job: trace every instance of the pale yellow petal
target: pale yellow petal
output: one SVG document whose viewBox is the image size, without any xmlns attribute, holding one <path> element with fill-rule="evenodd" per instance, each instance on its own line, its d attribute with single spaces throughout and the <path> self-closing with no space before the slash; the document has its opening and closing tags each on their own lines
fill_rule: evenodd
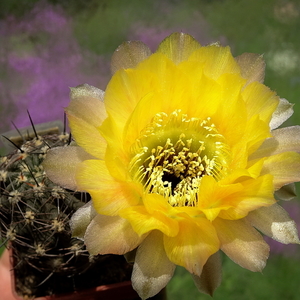
<svg viewBox="0 0 300 300">
<path fill-rule="evenodd" d="M 97 128 L 101 125 L 103 121 L 107 116 L 103 101 L 104 99 L 104 92 L 97 88 L 86 84 L 71 88 L 70 96 L 71 100 L 70 105 L 66 108 L 66 112 L 71 115 L 76 116 L 76 118 L 81 119 L 86 122 L 87 122 Z"/>
<path fill-rule="evenodd" d="M 106 216 L 97 214 L 91 222 L 87 229 L 85 234 L 84 239 L 87 249 L 89 253 L 94 255 L 101 254 L 115 254 L 122 255 L 132 250 L 138 246 L 143 240 L 146 236 L 139 237 L 133 229 L 128 221 L 118 216 Z"/>
<path fill-rule="evenodd" d="M 197 49 L 201 47 L 201 45 L 191 36 L 187 34 L 183 33 L 173 33 L 160 43 L 157 52 L 159 52 L 164 54 L 176 64 L 188 59 L 191 54 Z"/>
<path fill-rule="evenodd" d="M 88 121 L 86 121 L 77 116 L 73 115 L 71 111 L 67 112 L 67 114 L 72 134 L 75 139 L 76 143 L 86 151 L 95 157 L 100 159 L 104 158 L 107 145 L 105 139 L 101 135 L 98 129 Z"/>
<path fill-rule="evenodd" d="M 103 100 L 104 98 L 104 92 L 97 88 L 86 84 L 71 88 L 70 96 L 72 100 L 66 110 L 71 130 L 74 137 L 78 145 L 84 148 L 89 153 L 98 158 L 103 159 L 106 147 L 106 142 L 99 132 L 99 128 L 107 116 Z"/>
<path fill-rule="evenodd" d="M 167 255 L 172 262 L 176 264 L 184 267 L 191 273 L 200 276 L 202 272 L 203 267 L 210 256 L 219 250 L 219 241 L 215 230 L 210 221 L 203 217 L 187 218 L 178 222 L 180 226 L 178 236 L 172 237 L 164 236 L 164 243 Z"/>
<path fill-rule="evenodd" d="M 286 99 L 282 98 L 281 98 L 278 106 L 274 113 L 273 112 L 272 118 L 270 122 L 270 127 L 272 130 L 277 128 L 278 127 L 288 119 L 293 113 L 293 104 L 289 103 Z"/>
<path fill-rule="evenodd" d="M 291 219 L 286 211 L 282 207 L 277 204 L 275 204 L 269 207 L 263 207 L 249 213 L 247 218 L 253 226 L 266 235 L 284 244 L 295 243 L 300 243 L 297 230 L 296 223 Z"/>
<path fill-rule="evenodd" d="M 72 233 L 72 236 L 74 236 L 78 238 L 83 239 L 87 228 L 90 223 L 92 220 L 96 215 L 97 214 L 94 208 L 93 209 L 92 201 L 90 201 L 78 209 L 72 216 L 72 217 L 70 221 L 70 225 Z"/>
<path fill-rule="evenodd" d="M 192 274 L 193 279 L 196 286 L 200 292 L 213 296 L 214 291 L 220 286 L 222 279 L 222 263 L 221 259 L 220 252 L 218 251 L 210 257 L 204 266 L 201 274 L 200 277 Z"/>
<path fill-rule="evenodd" d="M 82 99 L 80 98 L 85 98 L 94 99 L 98 101 L 103 102 L 104 98 L 104 91 L 101 90 L 96 87 L 86 84 L 81 84 L 83 85 L 78 85 L 80 86 L 70 88 L 71 92 L 70 93 L 70 97 L 72 101 L 76 101 Z M 100 111 L 99 111 L 100 113 L 102 112 Z"/>
<path fill-rule="evenodd" d="M 264 142 L 256 152 L 251 155 L 249 159 L 255 159 L 273 155 L 285 152 L 290 151 L 300 152 L 300 126 L 292 126 L 290 127 L 280 128 L 272 131 L 272 138 L 267 138 Z"/>
<path fill-rule="evenodd" d="M 264 81 L 265 71 L 265 62 L 262 55 L 251 53 L 243 53 L 243 54 L 235 58 L 241 69 L 241 75 L 245 78 L 247 79 L 247 84 L 248 84 L 254 81 L 257 81 L 262 83 Z"/>
<path fill-rule="evenodd" d="M 276 189 L 278 189 L 284 185 L 291 183 L 300 181 L 300 154 L 293 152 L 286 152 L 275 155 L 266 158 L 262 170 L 262 174 L 271 174 L 274 178 L 274 184 Z"/>
<path fill-rule="evenodd" d="M 133 265 L 132 279 L 132 285 L 142 299 L 147 299 L 156 295 L 160 290 L 164 288 L 172 277 L 175 269 L 175 265 L 169 260 L 164 249 L 163 240 L 163 236 L 161 232 L 157 231 L 154 231 L 149 234 L 138 248 L 136 253 L 134 267 Z"/>
<path fill-rule="evenodd" d="M 281 200 L 289 201 L 293 199 L 297 196 L 296 192 L 296 188 L 295 183 L 291 183 L 283 186 L 278 190 L 275 192 L 275 196 L 278 200 L 278 198 Z"/>
<path fill-rule="evenodd" d="M 143 43 L 139 41 L 129 41 L 122 44 L 117 48 L 112 56 L 111 61 L 111 68 L 112 74 L 121 69 L 134 68 L 138 65 L 138 64 L 149 56 L 151 55 L 151 51 L 148 46 L 147 46 Z"/>
<path fill-rule="evenodd" d="M 251 225 L 247 223 L 243 220 L 235 220 L 233 221 L 225 220 L 218 218 L 213 221 L 213 224 L 216 228 L 221 244 L 221 250 L 230 258 L 236 263 L 245 268 L 255 272 L 260 271 L 265 267 L 266 263 L 269 253 L 269 247 L 262 237 Z"/>
<path fill-rule="evenodd" d="M 49 150 L 42 164 L 48 178 L 55 183 L 65 188 L 73 190 L 77 190 L 79 189 L 76 182 L 75 176 L 77 169 L 80 163 L 85 160 L 94 158 L 93 156 L 84 151 L 81 147 L 75 146 L 69 146 L 67 147 L 60 147 L 54 148 Z"/>
<path fill-rule="evenodd" d="M 140 198 L 140 192 L 135 184 L 131 182 L 122 181 L 118 180 L 111 176 L 104 161 L 100 160 L 85 160 L 78 168 L 76 176 L 76 180 L 80 189 L 89 192 L 93 200 L 94 207 L 98 213 L 112 215 L 116 215 L 120 210 L 137 204 Z"/>
</svg>

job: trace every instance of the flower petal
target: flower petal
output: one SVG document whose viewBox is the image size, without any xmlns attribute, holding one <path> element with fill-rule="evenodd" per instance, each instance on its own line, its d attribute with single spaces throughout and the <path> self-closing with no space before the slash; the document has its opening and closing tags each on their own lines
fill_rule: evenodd
<svg viewBox="0 0 300 300">
<path fill-rule="evenodd" d="M 249 212 L 260 207 L 265 206 L 269 206 L 276 202 L 273 195 L 274 191 L 273 178 L 272 176 L 268 174 L 255 179 L 244 180 L 243 185 L 243 189 L 235 194 L 230 195 L 228 198 L 223 200 L 224 204 L 231 205 L 231 207 L 226 210 L 221 211 L 219 215 L 222 218 L 231 220 L 238 219 L 245 217 Z"/>
<path fill-rule="evenodd" d="M 109 115 L 114 121 L 120 132 L 116 132 L 121 134 L 126 123 L 132 112 L 135 108 L 138 102 L 146 95 L 150 92 L 153 91 L 153 87 L 157 86 L 158 80 L 154 74 L 147 70 L 135 69 L 136 70 L 128 69 L 123 69 L 115 73 L 115 74 L 110 81 L 107 86 L 105 94 L 105 106 L 107 111 Z M 147 63 L 148 60 L 142 62 Z"/>
<path fill-rule="evenodd" d="M 104 98 L 104 91 L 101 90 L 96 87 L 86 84 L 82 84 L 75 87 L 71 87 L 70 97 L 72 101 L 76 101 L 81 99 L 84 98 L 90 98 L 103 102 Z M 96 113 L 96 118 L 98 118 L 103 115 L 101 108 L 100 108 L 98 112 L 96 112 L 100 114 L 98 117 Z M 90 109 L 89 106 L 88 109 Z"/>
<path fill-rule="evenodd" d="M 97 213 L 93 207 L 92 202 L 93 201 L 90 201 L 76 211 L 72 216 L 71 220 L 70 221 L 70 225 L 72 233 L 72 236 L 74 236 L 78 238 L 83 239 L 87 228 L 90 223 L 92 220 L 97 214 Z"/>
<path fill-rule="evenodd" d="M 79 118 L 87 122 L 97 128 L 102 124 L 103 120 L 107 117 L 106 112 L 104 105 L 104 92 L 96 87 L 91 86 L 87 84 L 83 84 L 71 89 L 70 95 L 71 101 L 69 105 L 66 110 L 69 114 L 74 115 Z"/>
<path fill-rule="evenodd" d="M 203 73 L 209 77 L 216 80 L 224 73 L 236 74 L 240 74 L 240 67 L 236 61 L 233 57 L 231 53 L 230 47 L 222 47 L 217 44 L 213 44 L 205 47 L 202 47 L 193 52 L 189 59 L 191 61 L 195 61 L 196 64 L 203 64 Z"/>
<path fill-rule="evenodd" d="M 94 207 L 98 213 L 112 215 L 116 215 L 118 211 L 132 205 L 136 205 L 139 201 L 140 197 L 138 189 L 134 184 L 129 182 L 119 181 L 112 177 L 107 169 L 104 161 L 100 160 L 86 160 L 78 166 L 76 177 L 77 182 L 80 189 L 89 192 L 93 200 Z"/>
<path fill-rule="evenodd" d="M 300 126 L 292 126 L 290 127 L 280 128 L 272 131 L 272 138 L 266 139 L 257 151 L 252 154 L 249 158 L 250 160 L 260 158 L 277 154 L 290 151 L 300 152 Z"/>
<path fill-rule="evenodd" d="M 184 267 L 191 273 L 200 276 L 202 272 L 203 267 L 210 256 L 219 250 L 219 241 L 215 230 L 210 221 L 203 217 L 188 218 L 188 217 L 179 221 L 179 232 L 177 236 L 173 237 L 164 236 L 164 243 L 167 255 L 172 262 L 176 264 Z"/>
<path fill-rule="evenodd" d="M 296 223 L 291 219 L 286 211 L 282 207 L 277 204 L 275 204 L 269 207 L 263 207 L 252 212 L 250 212 L 247 218 L 253 226 L 266 235 L 281 243 L 285 244 L 294 243 L 298 244 L 300 243 L 296 226 Z"/>
<path fill-rule="evenodd" d="M 127 208 L 119 212 L 120 216 L 129 220 L 132 226 L 136 232 L 140 235 L 156 229 L 162 232 L 168 236 L 176 236 L 179 229 L 177 220 L 169 216 L 167 208 L 169 205 L 161 195 L 155 194 L 149 194 L 144 196 L 144 202 L 147 203 L 145 206 L 136 206 Z"/>
<path fill-rule="evenodd" d="M 84 148 L 89 153 L 98 158 L 103 159 L 106 147 L 106 142 L 103 138 L 98 130 L 104 120 L 107 116 L 103 101 L 104 95 L 103 91 L 87 84 L 84 84 L 71 89 L 70 96 L 72 100 L 66 110 L 72 133 L 78 145 Z"/>
<path fill-rule="evenodd" d="M 163 53 L 164 54 L 176 64 L 188 59 L 191 54 L 197 49 L 201 47 L 201 45 L 191 36 L 187 34 L 181 33 L 174 33 L 161 42 L 158 48 L 157 52 Z"/>
<path fill-rule="evenodd" d="M 272 130 L 278 127 L 290 117 L 293 113 L 293 104 L 289 103 L 286 99 L 282 98 L 281 98 L 278 106 L 275 112 L 273 113 L 272 118 L 270 122 L 270 127 Z"/>
<path fill-rule="evenodd" d="M 214 291 L 220 286 L 222 279 L 222 263 L 220 253 L 219 251 L 217 252 L 211 256 L 209 258 L 204 266 L 201 274 L 200 277 L 192 274 L 193 279 L 196 286 L 200 292 L 213 296 Z"/>
<path fill-rule="evenodd" d="M 216 228 L 217 233 L 221 243 L 221 250 L 236 263 L 242 267 L 250 270 L 255 272 L 260 271 L 265 267 L 266 263 L 269 253 L 269 247 L 262 237 L 251 225 L 247 223 L 243 220 L 235 220 L 233 221 L 225 220 L 218 218 L 213 221 L 213 224 Z"/>
<path fill-rule="evenodd" d="M 148 46 L 147 46 L 143 43 L 139 41 L 127 41 L 129 42 L 125 42 L 118 47 L 113 54 L 111 60 L 111 68 L 112 74 L 121 69 L 134 68 L 138 65 L 139 61 L 140 62 L 147 58 L 147 57 L 151 55 L 151 51 Z"/>
<path fill-rule="evenodd" d="M 243 54 L 235 58 L 241 69 L 241 75 L 245 78 L 247 79 L 247 84 L 251 83 L 252 82 L 257 81 L 262 83 L 264 81 L 265 71 L 265 65 L 266 65 L 262 55 L 260 55 L 252 53 L 243 53 Z"/>
<path fill-rule="evenodd" d="M 297 196 L 296 191 L 296 187 L 294 183 L 293 183 L 282 186 L 279 190 L 278 189 L 275 193 L 275 197 L 280 198 L 278 199 L 288 201 L 293 199 Z"/>
<path fill-rule="evenodd" d="M 55 183 L 65 188 L 73 190 L 79 190 L 75 178 L 76 170 L 80 163 L 85 160 L 94 158 L 80 147 L 76 146 L 69 146 L 67 147 L 60 147 L 54 148 L 49 150 L 43 162 L 43 167 L 45 171 L 48 178 Z"/>
<path fill-rule="evenodd" d="M 138 246 L 143 240 L 146 236 L 139 237 L 137 233 L 133 229 L 128 221 L 118 216 L 106 216 L 97 214 L 91 222 L 87 229 L 85 234 L 84 239 L 87 249 L 90 253 L 94 255 L 99 254 L 115 254 L 122 255 L 132 250 Z"/>
<path fill-rule="evenodd" d="M 163 245 L 163 241 L 162 234 L 158 231 L 154 231 L 149 234 L 138 248 L 136 253 L 135 262 L 133 268 L 132 279 L 132 285 L 142 299 L 147 299 L 157 294 L 160 290 L 164 288 L 172 277 L 175 269 L 175 265 L 169 260 L 167 256 Z"/>
<path fill-rule="evenodd" d="M 274 179 L 274 185 L 277 190 L 284 185 L 291 183 L 300 181 L 300 154 L 293 152 L 286 152 L 275 155 L 266 158 L 262 170 L 262 174 L 269 174 L 273 175 Z"/>
<path fill-rule="evenodd" d="M 106 147 L 106 141 L 101 135 L 97 128 L 90 123 L 78 117 L 67 111 L 67 114 L 71 131 L 76 141 L 76 143 L 89 153 L 95 157 L 100 159 L 104 158 Z M 84 106 L 83 109 L 84 111 Z"/>
<path fill-rule="evenodd" d="M 259 115 L 260 119 L 269 124 L 271 119 L 274 114 L 274 112 L 278 106 L 279 98 L 274 91 L 271 90 L 266 86 L 259 82 L 255 81 L 246 86 L 242 92 L 243 98 L 247 106 L 249 119 L 255 115 Z"/>
</svg>

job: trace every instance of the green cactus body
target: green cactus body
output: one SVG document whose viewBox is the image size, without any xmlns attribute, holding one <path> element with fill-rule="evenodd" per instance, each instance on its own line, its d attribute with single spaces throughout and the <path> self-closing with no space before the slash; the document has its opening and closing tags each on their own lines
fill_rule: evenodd
<svg viewBox="0 0 300 300">
<path fill-rule="evenodd" d="M 54 184 L 46 177 L 41 164 L 48 149 L 59 146 L 67 146 L 69 139 L 69 134 L 51 134 L 49 135 L 37 136 L 26 141 L 11 153 L 6 156 L 0 157 L 0 178 L 1 190 L 0 207 L 1 233 L 2 239 L 12 248 L 16 286 L 17 293 L 30 298 L 60 293 L 64 293 L 88 287 L 122 281 L 130 279 L 131 266 L 126 263 L 123 257 L 110 255 L 93 257 L 89 255 L 82 241 L 72 237 L 69 222 L 71 215 L 88 200 L 88 195 L 66 190 Z"/>
</svg>

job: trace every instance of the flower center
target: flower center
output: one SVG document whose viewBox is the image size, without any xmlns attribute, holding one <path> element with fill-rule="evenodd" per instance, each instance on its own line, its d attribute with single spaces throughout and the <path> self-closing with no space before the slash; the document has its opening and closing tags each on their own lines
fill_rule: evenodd
<svg viewBox="0 0 300 300">
<path fill-rule="evenodd" d="M 200 183 L 203 176 L 213 176 L 217 181 L 227 172 L 229 157 L 229 147 L 224 143 L 225 139 L 217 130 L 210 118 L 203 120 L 196 118 L 189 118 L 186 114 L 182 114 L 179 109 L 168 115 L 165 113 L 159 113 L 155 115 L 151 122 L 141 133 L 140 137 L 132 147 L 132 157 L 130 165 L 130 171 L 134 180 L 141 182 L 144 186 L 146 193 L 156 193 L 165 197 L 171 206 L 196 206 L 198 202 L 198 194 L 200 190 Z"/>
</svg>

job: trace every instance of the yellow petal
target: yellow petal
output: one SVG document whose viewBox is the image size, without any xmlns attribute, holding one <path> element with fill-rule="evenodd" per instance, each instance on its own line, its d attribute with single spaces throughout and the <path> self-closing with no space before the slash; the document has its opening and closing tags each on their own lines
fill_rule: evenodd
<svg viewBox="0 0 300 300">
<path fill-rule="evenodd" d="M 209 77 L 215 79 L 219 78 L 222 74 L 227 73 L 240 73 L 240 68 L 238 64 L 235 60 L 232 55 L 229 47 L 221 47 L 218 45 L 214 44 L 208 46 L 199 48 L 190 55 L 189 60 L 192 61 L 197 61 L 197 63 L 204 63 L 204 67 L 203 72 Z"/>
<path fill-rule="evenodd" d="M 160 53 L 155 53 L 146 60 L 139 64 L 137 68 L 138 71 L 147 71 L 151 74 L 150 81 L 147 77 L 145 81 L 140 82 L 147 90 L 144 91 L 145 95 L 153 94 L 153 100 L 147 104 L 149 109 L 150 103 L 155 104 L 156 112 L 164 112 L 168 114 L 179 108 L 184 114 L 189 104 L 186 95 L 189 95 L 193 92 L 190 91 L 191 85 L 191 75 L 195 77 L 196 73 L 189 74 L 188 70 L 182 70 L 179 66 L 174 64 L 174 62 L 169 59 L 164 55 Z M 153 107 L 146 116 L 151 115 Z M 189 96 L 192 98 L 194 95 Z"/>
<path fill-rule="evenodd" d="M 257 151 L 251 155 L 249 159 L 255 159 L 269 156 L 289 151 L 300 152 L 300 126 L 292 126 L 290 127 L 280 128 L 272 131 L 272 138 L 266 139 Z"/>
<path fill-rule="evenodd" d="M 42 164 L 48 178 L 55 183 L 61 186 L 72 190 L 76 190 L 80 189 L 77 185 L 75 177 L 77 169 L 81 162 L 88 159 L 92 159 L 93 157 L 81 148 L 77 146 L 70 146 L 66 147 L 60 147 L 54 148 L 49 150 Z"/>
<path fill-rule="evenodd" d="M 84 239 L 87 249 L 89 253 L 94 255 L 101 254 L 115 254 L 122 255 L 132 250 L 138 246 L 143 240 L 146 236 L 138 236 L 136 232 L 132 228 L 130 224 L 127 220 L 123 219 L 118 216 L 112 216 L 96 215 L 87 228 Z"/>
<path fill-rule="evenodd" d="M 300 243 L 297 230 L 296 223 L 291 219 L 286 211 L 282 207 L 277 204 L 275 204 L 269 207 L 263 207 L 249 213 L 247 218 L 253 226 L 266 235 L 267 235 L 275 240 L 280 242 L 284 244 L 295 243 L 299 244 Z"/>
<path fill-rule="evenodd" d="M 162 96 L 154 93 L 150 93 L 143 97 L 139 102 L 130 116 L 127 122 L 124 132 L 124 148 L 130 151 L 130 147 L 135 140 L 139 138 L 143 129 L 150 123 L 152 119 L 155 114 L 161 111 L 159 108 L 160 105 L 151 105 L 151 103 Z"/>
<path fill-rule="evenodd" d="M 211 176 L 204 176 L 201 181 L 200 190 L 198 197 L 198 207 L 205 215 L 207 219 L 211 221 L 215 219 L 219 214 L 221 210 L 230 208 L 231 206 L 230 200 L 235 193 L 240 191 L 244 188 L 241 184 L 219 185 L 217 181 Z"/>
<path fill-rule="evenodd" d="M 233 221 L 225 220 L 218 218 L 213 221 L 213 224 L 216 228 L 217 233 L 221 243 L 221 250 L 235 262 L 244 268 L 248 269 L 255 272 L 260 271 L 265 267 L 266 263 L 269 253 L 269 247 L 260 234 L 250 225 L 243 220 L 235 220 Z"/>
<path fill-rule="evenodd" d="M 211 256 L 210 256 L 208 260 L 204 266 L 200 277 L 195 275 L 192 275 L 195 284 L 199 291 L 208 295 L 213 296 L 214 291 L 220 286 L 222 279 L 222 263 L 221 259 L 220 252 L 216 252 L 216 253 Z"/>
<path fill-rule="evenodd" d="M 243 98 L 247 106 L 249 119 L 253 116 L 258 114 L 261 120 L 269 124 L 273 114 L 277 107 L 279 102 L 279 97 L 274 92 L 264 85 L 256 81 L 247 85 L 242 92 Z"/>
<path fill-rule="evenodd" d="M 192 53 L 197 49 L 201 47 L 201 45 L 191 36 L 187 34 L 181 33 L 173 33 L 160 43 L 157 52 L 163 53 L 165 55 L 170 59 L 176 64 L 180 63 L 182 61 L 187 60 Z"/>
<path fill-rule="evenodd" d="M 188 78 L 189 82 L 183 90 L 185 94 L 181 101 L 184 99 L 183 105 L 187 105 L 187 112 L 189 116 L 195 116 L 200 118 L 204 120 L 205 119 L 214 115 L 223 101 L 222 97 L 219 96 L 222 92 L 222 87 L 217 81 L 213 80 L 207 76 L 203 75 L 202 76 L 203 70 L 200 66 L 199 68 L 199 72 L 196 68 L 195 62 L 189 62 L 181 64 L 180 67 L 188 71 L 186 72 L 190 74 L 190 77 Z M 186 66 L 189 64 L 191 66 Z M 177 83 L 180 84 L 180 82 Z"/>
<path fill-rule="evenodd" d="M 249 212 L 256 209 L 260 207 L 269 206 L 276 202 L 273 195 L 274 191 L 273 181 L 273 177 L 270 175 L 260 176 L 258 179 L 252 179 L 246 180 L 242 183 L 243 187 L 241 191 L 240 191 L 235 194 L 231 194 L 228 198 L 222 199 L 226 204 L 232 206 L 226 210 L 222 210 L 219 215 L 221 218 L 233 220 L 242 218 L 246 216 Z"/>
<path fill-rule="evenodd" d="M 139 192 L 135 186 L 129 182 L 119 181 L 112 177 L 107 169 L 104 161 L 98 160 L 87 160 L 79 165 L 77 172 L 76 179 L 79 187 L 83 190 L 89 192 L 93 200 L 94 207 L 98 213 L 113 215 L 117 214 L 119 210 L 123 209 L 132 205 L 136 205 L 139 201 Z"/>
<path fill-rule="evenodd" d="M 163 237 L 161 233 L 157 231 L 154 231 L 149 234 L 138 248 L 136 254 L 132 275 L 132 285 L 142 299 L 147 299 L 156 295 L 160 290 L 164 288 L 172 277 L 175 269 L 175 265 L 169 260 L 165 252 L 163 244 Z"/>
<path fill-rule="evenodd" d="M 224 74 L 219 77 L 217 81 L 221 88 L 217 97 L 220 98 L 220 103 L 217 102 L 216 104 L 212 103 L 209 105 L 217 105 L 216 110 L 211 116 L 213 121 L 221 134 L 226 138 L 226 143 L 231 147 L 244 137 L 245 133 L 245 129 L 247 120 L 247 109 L 244 102 L 242 101 L 240 93 L 245 81 L 241 78 L 235 74 Z M 237 115 L 236 111 L 240 111 Z M 228 122 L 229 119 L 232 122 Z"/>
<path fill-rule="evenodd" d="M 118 129 L 122 132 L 127 120 L 132 112 L 135 108 L 137 103 L 151 91 L 153 91 L 153 87 L 158 85 L 157 81 L 157 77 L 149 71 L 140 69 L 138 70 L 127 69 L 117 71 L 110 81 L 107 86 L 105 94 L 105 106 L 108 114 L 113 118 L 116 123 Z"/>
<path fill-rule="evenodd" d="M 167 215 L 166 209 L 161 210 L 153 208 L 150 213 L 144 206 L 133 206 L 135 207 L 130 207 L 119 212 L 120 216 L 124 218 L 128 219 L 135 231 L 140 235 L 156 229 L 162 232 L 168 236 L 176 236 L 178 232 L 178 224 L 177 220 Z M 148 201 L 152 203 L 159 198 L 165 199 L 162 196 L 154 194 L 146 195 L 144 202 Z M 152 205 L 148 203 L 149 207 Z"/>
<path fill-rule="evenodd" d="M 243 54 L 235 58 L 241 69 L 241 75 L 245 78 L 246 78 L 248 84 L 252 82 L 257 81 L 262 83 L 264 81 L 265 71 L 265 62 L 262 55 L 251 53 L 243 53 Z"/>
<path fill-rule="evenodd" d="M 139 41 L 129 41 L 122 44 L 117 48 L 112 56 L 111 61 L 111 67 L 112 73 L 115 73 L 117 70 L 131 68 L 135 68 L 138 64 L 149 56 L 151 55 L 151 51 L 148 46 L 147 46 L 143 43 Z"/>
<path fill-rule="evenodd" d="M 274 185 L 277 190 L 284 185 L 291 183 L 300 181 L 300 154 L 293 152 L 285 152 L 283 153 L 277 154 L 266 158 L 262 170 L 262 174 L 271 174 L 274 178 Z"/>
<path fill-rule="evenodd" d="M 209 221 L 205 218 L 190 218 L 188 217 L 179 221 L 179 231 L 177 236 L 173 237 L 164 236 L 164 243 L 167 255 L 172 262 L 176 264 L 184 267 L 191 273 L 200 276 L 202 272 L 203 267 L 210 256 L 219 250 L 219 241 L 215 229 Z"/>
</svg>

